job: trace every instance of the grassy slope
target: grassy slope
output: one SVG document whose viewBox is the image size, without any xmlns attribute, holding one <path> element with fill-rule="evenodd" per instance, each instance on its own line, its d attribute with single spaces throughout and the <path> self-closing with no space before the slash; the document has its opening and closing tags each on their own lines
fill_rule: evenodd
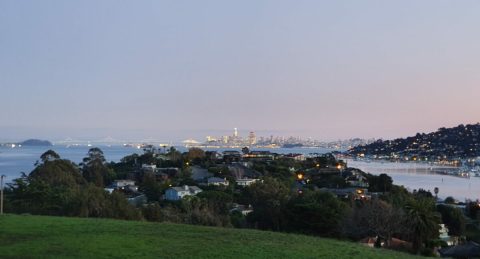
<svg viewBox="0 0 480 259">
<path fill-rule="evenodd" d="M 369 248 L 358 244 L 298 235 L 258 231 L 193 226 L 162 223 L 154 223 L 98 219 L 85 219 L 56 217 L 7 215 L 0 218 L 0 258 L 43 258 L 47 257 L 58 258 L 72 257 L 77 258 L 191 258 L 317 258 L 411 258 L 408 254 Z"/>
</svg>

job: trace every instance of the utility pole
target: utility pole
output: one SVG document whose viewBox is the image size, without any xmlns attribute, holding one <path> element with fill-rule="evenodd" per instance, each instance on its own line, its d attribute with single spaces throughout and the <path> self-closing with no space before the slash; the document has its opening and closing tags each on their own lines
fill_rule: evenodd
<svg viewBox="0 0 480 259">
<path fill-rule="evenodd" d="M 3 215 L 3 190 L 4 192 L 3 183 L 5 177 L 6 177 L 5 175 L 1 175 L 0 178 L 0 216 Z"/>
</svg>

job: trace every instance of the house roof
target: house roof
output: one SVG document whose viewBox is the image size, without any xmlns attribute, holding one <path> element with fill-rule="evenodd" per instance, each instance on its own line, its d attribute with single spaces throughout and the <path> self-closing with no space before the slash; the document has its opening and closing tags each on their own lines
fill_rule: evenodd
<svg viewBox="0 0 480 259">
<path fill-rule="evenodd" d="M 236 179 L 236 181 L 243 181 L 247 182 L 252 181 L 258 181 L 258 179 L 250 178 L 238 178 L 240 179 Z"/>
<path fill-rule="evenodd" d="M 225 155 L 240 155 L 240 152 L 239 151 L 231 150 L 228 150 L 221 152 Z"/>
<path fill-rule="evenodd" d="M 472 241 L 469 241 L 464 244 L 445 248 L 439 250 L 439 254 L 440 253 L 442 257 L 480 257 L 480 245 Z"/>
<path fill-rule="evenodd" d="M 227 181 L 227 180 L 222 178 L 216 177 L 211 177 L 207 179 L 208 183 L 221 182 L 222 182 L 222 183 Z"/>
<path fill-rule="evenodd" d="M 123 179 L 121 180 L 114 180 L 114 182 L 119 183 L 134 182 L 134 180 L 129 180 Z"/>
<path fill-rule="evenodd" d="M 195 186 L 187 186 L 187 189 L 184 188 L 186 187 L 181 187 L 182 186 L 178 187 L 173 187 L 169 188 L 172 189 L 178 192 L 183 191 L 190 191 L 188 192 L 197 191 L 201 191 L 201 189 L 199 187 Z"/>
<path fill-rule="evenodd" d="M 298 157 L 305 156 L 303 154 L 293 153 L 289 153 L 291 154 L 286 154 L 285 157 Z"/>
<path fill-rule="evenodd" d="M 360 243 L 367 244 L 375 244 L 377 239 L 376 237 L 366 237 L 362 239 L 361 238 Z"/>
</svg>

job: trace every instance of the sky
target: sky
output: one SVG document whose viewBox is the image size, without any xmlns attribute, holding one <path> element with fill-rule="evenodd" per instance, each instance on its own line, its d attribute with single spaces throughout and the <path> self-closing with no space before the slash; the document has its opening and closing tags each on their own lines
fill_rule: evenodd
<svg viewBox="0 0 480 259">
<path fill-rule="evenodd" d="M 478 122 L 480 113 L 480 1 L 405 0 L 399 1 L 279 1 L 220 1 L 106 1 L 33 1 L 0 0 L 0 140 L 23 139 L 32 137 L 59 140 L 69 137 L 76 139 L 141 139 L 180 140 L 190 138 L 201 140 L 207 135 L 231 133 L 236 126 L 243 135 L 255 130 L 260 135 L 292 135 L 327 140 L 351 138 L 397 138 L 447 127 Z"/>
</svg>

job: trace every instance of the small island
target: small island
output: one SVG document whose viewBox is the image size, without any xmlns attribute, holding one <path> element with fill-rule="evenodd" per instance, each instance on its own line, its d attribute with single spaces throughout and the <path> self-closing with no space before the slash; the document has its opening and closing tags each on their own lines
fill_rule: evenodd
<svg viewBox="0 0 480 259">
<path fill-rule="evenodd" d="M 17 143 L 17 145 L 26 146 L 51 146 L 53 145 L 50 141 L 46 140 L 33 139 L 29 139 L 22 142 Z"/>
</svg>

